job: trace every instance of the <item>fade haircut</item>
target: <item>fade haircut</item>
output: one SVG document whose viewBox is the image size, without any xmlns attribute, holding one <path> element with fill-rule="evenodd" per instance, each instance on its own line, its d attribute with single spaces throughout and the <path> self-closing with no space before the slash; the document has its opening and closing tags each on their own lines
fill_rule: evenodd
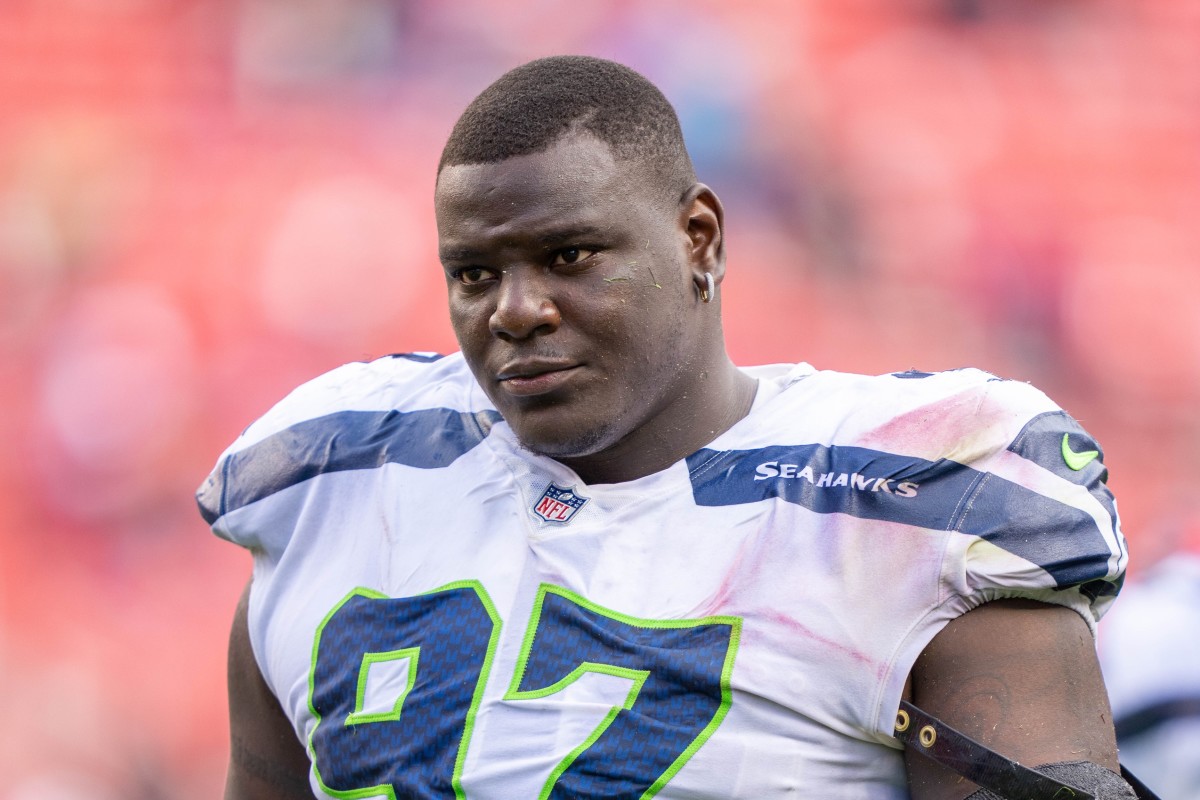
<svg viewBox="0 0 1200 800">
<path fill-rule="evenodd" d="M 697 180 L 676 113 L 663 94 L 643 76 L 628 67 L 607 60 L 583 56 L 554 56 L 531 61 L 504 74 L 474 99 L 456 123 L 445 146 L 438 167 L 438 175 L 447 166 L 496 163 L 517 156 L 543 152 L 568 135 L 587 133 L 607 144 L 617 159 L 635 161 L 650 171 L 663 188 L 679 196 Z"/>
</svg>

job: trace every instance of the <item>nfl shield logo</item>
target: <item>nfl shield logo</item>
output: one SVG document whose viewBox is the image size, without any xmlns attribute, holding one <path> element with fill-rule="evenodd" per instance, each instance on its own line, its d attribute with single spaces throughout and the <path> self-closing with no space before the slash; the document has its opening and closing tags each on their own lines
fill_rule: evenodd
<svg viewBox="0 0 1200 800">
<path fill-rule="evenodd" d="M 571 489 L 563 488 L 551 483 L 543 493 L 534 506 L 533 513 L 548 523 L 564 524 L 570 521 L 574 514 L 588 502 L 588 498 L 582 497 L 574 493 Z"/>
</svg>

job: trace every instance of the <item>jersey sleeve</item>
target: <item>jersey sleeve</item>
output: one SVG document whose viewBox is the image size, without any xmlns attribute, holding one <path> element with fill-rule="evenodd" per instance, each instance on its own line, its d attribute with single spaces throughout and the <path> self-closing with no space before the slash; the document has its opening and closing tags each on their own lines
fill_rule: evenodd
<svg viewBox="0 0 1200 800">
<path fill-rule="evenodd" d="M 1106 484 L 1108 473 L 1100 445 L 1077 421 L 1026 383 L 992 380 L 985 387 L 993 415 L 1009 422 L 996 426 L 994 435 L 964 465 L 974 475 L 967 492 L 962 495 L 954 529 L 968 535 L 953 538 L 948 556 L 956 587 L 968 609 L 998 598 L 1027 598 L 1066 606 L 1078 611 L 1092 629 L 1115 597 L 1123 581 L 1127 554 L 1114 499 Z"/>
<path fill-rule="evenodd" d="M 1113 497 L 1106 484 L 1108 473 L 1100 445 L 1078 422 L 1040 391 L 1026 383 L 1002 380 L 973 369 L 921 378 L 923 402 L 905 419 L 918 418 L 920 435 L 902 442 L 914 462 L 907 479 L 919 486 L 917 496 L 932 512 L 920 525 L 941 544 L 936 575 L 921 575 L 936 580 L 936 590 L 925 596 L 922 583 L 908 590 L 925 599 L 914 607 L 914 616 L 898 622 L 905 628 L 882 682 L 874 727 L 883 742 L 898 746 L 891 737 L 896 709 L 912 666 L 926 646 L 950 621 L 986 603 L 1002 599 L 1027 599 L 1067 607 L 1077 612 L 1093 632 L 1122 585 L 1128 555 Z"/>
<path fill-rule="evenodd" d="M 473 409 L 462 402 L 472 385 L 461 358 L 394 356 L 372 362 L 346 364 L 299 387 L 249 427 L 227 449 L 196 493 L 200 513 L 216 535 L 272 559 L 280 557 L 303 515 L 318 516 L 333 513 L 329 487 L 318 489 L 315 478 L 353 470 L 374 469 L 390 462 L 430 467 L 448 463 L 484 437 L 499 415 L 488 407 Z"/>
<path fill-rule="evenodd" d="M 279 520 L 249 519 L 241 511 L 255 500 L 293 483 L 307 463 L 311 467 L 315 453 L 304 455 L 297 449 L 307 430 L 317 425 L 358 385 L 366 374 L 365 364 L 355 363 L 342 366 L 302 384 L 287 395 L 261 417 L 250 424 L 220 456 L 215 466 L 195 494 L 200 513 L 217 536 L 252 550 L 269 549 L 270 531 L 280 530 Z"/>
</svg>

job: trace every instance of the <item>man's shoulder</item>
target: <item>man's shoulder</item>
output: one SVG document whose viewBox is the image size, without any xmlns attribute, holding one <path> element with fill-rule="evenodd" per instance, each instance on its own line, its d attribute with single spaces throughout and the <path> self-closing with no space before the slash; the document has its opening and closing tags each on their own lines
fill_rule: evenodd
<svg viewBox="0 0 1200 800">
<path fill-rule="evenodd" d="M 761 453 L 794 461 L 803 454 L 859 465 L 893 463 L 897 469 L 954 462 L 978 470 L 990 470 L 998 459 L 1023 458 L 1056 467 L 1063 462 L 1062 441 L 1065 432 L 1073 451 L 1082 453 L 1081 458 L 1099 456 L 1099 445 L 1051 399 L 1028 383 L 1003 379 L 979 369 L 968 368 L 936 372 L 907 371 L 875 375 L 819 370 L 800 364 L 788 370 L 780 366 L 746 370 L 760 379 L 760 395 L 748 419 L 714 442 L 704 453 L 729 451 Z"/>
<path fill-rule="evenodd" d="M 223 454 L 196 494 L 203 517 L 212 524 L 227 514 L 318 477 L 371 468 L 390 463 L 426 468 L 444 467 L 482 441 L 498 418 L 459 355 L 441 358 L 430 354 L 411 354 L 343 365 L 301 385 L 245 430 Z"/>
<path fill-rule="evenodd" d="M 347 363 L 309 380 L 290 392 L 265 414 L 249 426 L 239 439 L 238 445 L 244 447 L 306 421 L 348 412 L 404 412 L 438 408 L 466 412 L 484 410 L 490 407 L 482 393 L 473 390 L 478 387 L 460 354 L 402 353 L 366 361 Z"/>
<path fill-rule="evenodd" d="M 351 362 L 333 369 L 303 384 L 288 395 L 284 402 L 313 403 L 328 407 L 332 410 L 375 409 L 411 405 L 432 393 L 447 398 L 468 393 L 476 384 L 461 354 L 416 353 L 394 354 L 370 360 Z"/>
<path fill-rule="evenodd" d="M 925 371 L 914 369 L 878 374 L 864 374 L 826 370 L 813 370 L 808 381 L 812 387 L 842 393 L 844 399 L 856 399 L 855 406 L 880 404 L 893 407 L 899 404 L 925 404 L 949 397 L 968 396 L 994 396 L 1009 404 L 1025 402 L 1045 403 L 1045 395 L 1029 383 L 1001 377 L 976 367 L 962 367 L 939 371 Z"/>
<path fill-rule="evenodd" d="M 782 432 L 794 431 L 812 439 L 829 443 L 841 442 L 968 462 L 978 450 L 1009 445 L 1033 419 L 1045 414 L 1062 414 L 1061 409 L 1043 393 L 1026 382 L 1003 379 L 980 369 L 966 368 L 935 372 L 912 370 L 874 375 L 821 370 L 794 373 L 776 399 L 764 408 L 764 421 Z"/>
<path fill-rule="evenodd" d="M 958 545 L 976 586 L 987 590 L 978 597 L 1033 596 L 1022 592 L 1080 587 L 1070 604 L 1091 620 L 1098 618 L 1120 585 L 1125 551 L 1100 445 L 1066 412 L 1029 383 L 1001 379 L 980 370 L 968 369 L 936 373 L 910 371 L 872 376 L 815 371 L 791 383 L 765 405 L 737 441 L 722 441 L 721 452 L 706 451 L 692 461 L 698 496 L 715 505 L 773 497 L 827 514 L 832 511 L 905 524 L 933 531 L 968 534 Z"/>
</svg>

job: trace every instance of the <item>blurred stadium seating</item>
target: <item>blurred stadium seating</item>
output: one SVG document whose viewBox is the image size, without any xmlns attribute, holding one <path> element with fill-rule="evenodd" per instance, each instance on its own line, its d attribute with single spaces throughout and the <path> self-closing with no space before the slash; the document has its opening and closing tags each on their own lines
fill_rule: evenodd
<svg viewBox="0 0 1200 800">
<path fill-rule="evenodd" d="M 1200 256 L 1200 4 L 1163 0 L 840 0 L 836 3 L 624 2 L 320 0 L 9 0 L 0 5 L 0 539 L 0 680 L 10 690 L 0 737 L 0 800 L 210 798 L 219 795 L 225 761 L 224 646 L 228 620 L 250 561 L 206 532 L 190 496 L 224 445 L 294 384 L 338 363 L 404 350 L 451 350 L 429 200 L 440 146 L 462 106 L 502 70 L 539 55 L 577 51 L 619 59 L 651 76 L 678 106 L 701 173 L 728 205 L 730 276 L 724 290 L 730 347 L 740 363 L 806 359 L 820 367 L 871 372 L 975 366 L 1038 384 L 1103 441 L 1138 573 L 1178 543 L 1153 535 L 1165 514 L 1200 481 Z"/>
</svg>

